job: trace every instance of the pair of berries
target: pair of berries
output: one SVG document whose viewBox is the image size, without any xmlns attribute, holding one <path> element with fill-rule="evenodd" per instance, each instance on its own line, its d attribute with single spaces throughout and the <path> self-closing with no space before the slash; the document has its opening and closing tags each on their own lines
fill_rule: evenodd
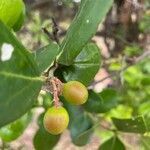
<svg viewBox="0 0 150 150">
<path fill-rule="evenodd" d="M 69 117 L 68 113 L 64 107 L 60 106 L 56 107 L 57 106 L 52 106 L 54 107 L 49 108 L 45 114 L 43 122 L 44 124 L 45 129 L 50 133 L 56 135 L 61 133 L 67 128 L 69 121 Z M 86 102 L 88 97 L 88 92 L 85 86 L 81 83 L 77 81 L 71 81 L 67 83 L 65 83 L 63 84 L 62 93 L 65 99 L 70 103 L 76 105 L 80 105 Z"/>
</svg>

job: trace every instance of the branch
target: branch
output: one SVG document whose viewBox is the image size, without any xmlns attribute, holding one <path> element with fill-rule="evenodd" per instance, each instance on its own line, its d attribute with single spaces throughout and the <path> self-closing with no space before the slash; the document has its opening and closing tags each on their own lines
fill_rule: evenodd
<svg viewBox="0 0 150 150">
<path fill-rule="evenodd" d="M 59 28 L 54 18 L 52 17 L 51 16 L 52 24 L 52 33 L 49 32 L 46 28 L 47 27 L 42 28 L 43 32 L 50 38 L 48 39 L 54 40 L 59 46 L 59 39 L 58 34 Z"/>
<path fill-rule="evenodd" d="M 52 34 L 50 33 L 49 32 L 46 28 L 42 28 L 42 29 L 44 32 L 49 38 L 49 39 L 54 40 L 60 47 L 60 44 L 58 34 L 59 28 L 54 18 L 52 17 L 51 19 L 53 24 L 52 27 Z M 48 68 L 48 70 L 43 74 L 47 77 L 49 77 L 51 69 L 53 72 L 58 68 L 58 65 L 56 59 L 55 57 L 55 59 L 52 66 Z"/>
<path fill-rule="evenodd" d="M 137 63 L 141 61 L 146 58 L 149 58 L 150 56 L 150 50 L 145 50 L 145 52 L 140 56 L 135 59 L 135 63 Z"/>
<path fill-rule="evenodd" d="M 107 79 L 114 77 L 116 77 L 120 76 L 120 73 L 124 72 L 126 70 L 130 67 L 138 63 L 146 58 L 149 58 L 150 56 L 150 50 L 148 50 L 143 53 L 143 54 L 136 58 L 132 59 L 127 59 L 127 61 L 130 61 L 130 64 L 129 64 L 120 70 L 116 72 L 114 72 L 114 73 L 103 78 L 99 80 L 92 83 L 88 88 L 89 89 L 93 89 L 93 87 L 97 84 L 102 82 Z"/>
</svg>

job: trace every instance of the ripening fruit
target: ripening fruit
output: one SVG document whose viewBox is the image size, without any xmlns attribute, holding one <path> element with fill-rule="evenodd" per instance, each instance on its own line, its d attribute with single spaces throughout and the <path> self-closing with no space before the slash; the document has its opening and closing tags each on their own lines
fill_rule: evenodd
<svg viewBox="0 0 150 150">
<path fill-rule="evenodd" d="M 54 107 L 49 108 L 45 114 L 44 117 L 43 123 L 46 130 L 51 134 L 56 135 L 61 133 L 67 128 L 69 121 L 69 117 L 68 113 L 64 107 L 60 106 L 56 107 L 57 106 L 52 106 Z"/>
<path fill-rule="evenodd" d="M 88 97 L 88 93 L 87 89 L 81 82 L 75 81 L 71 81 L 67 83 L 64 83 L 63 85 L 63 89 L 62 93 L 65 99 L 72 104 L 79 105 L 80 105 L 86 102 Z"/>
<path fill-rule="evenodd" d="M 19 26 L 20 28 L 23 21 L 25 10 L 25 6 L 23 2 L 23 0 L 0 0 L 0 20 L 6 25 L 11 28 L 14 28 L 19 29 Z"/>
</svg>

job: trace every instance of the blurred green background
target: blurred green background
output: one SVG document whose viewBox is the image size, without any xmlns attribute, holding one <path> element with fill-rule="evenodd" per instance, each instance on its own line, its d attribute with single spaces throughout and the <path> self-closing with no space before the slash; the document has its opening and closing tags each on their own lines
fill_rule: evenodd
<svg viewBox="0 0 150 150">
<path fill-rule="evenodd" d="M 102 121 L 102 125 L 109 127 L 110 125 L 110 117 L 123 118 L 128 118 L 142 114 L 147 118 L 150 118 L 150 0 L 131 1 L 129 0 L 115 0 L 115 1 L 104 22 L 100 25 L 96 34 L 91 41 L 96 42 L 101 50 L 102 57 L 103 59 L 102 66 L 89 88 L 99 92 L 106 88 L 112 88 L 116 90 L 120 104 L 109 112 L 98 116 Z M 42 28 L 46 28 L 51 34 L 53 24 L 51 18 L 54 18 L 59 27 L 58 35 L 61 42 L 79 7 L 80 1 L 78 0 L 24 0 L 26 7 L 26 15 L 25 22 L 21 30 L 16 33 L 24 45 L 30 50 L 34 51 L 39 48 L 48 44 L 51 39 L 43 32 Z M 133 134 L 120 134 L 121 138 L 126 144 L 127 150 L 148 150 L 150 143 L 150 135 L 143 137 Z M 86 146 L 80 149 L 87 150 L 95 150 L 98 148 L 99 144 L 106 140 L 112 136 L 112 132 L 99 126 L 98 129 L 93 136 L 92 141 Z M 27 140 L 24 145 L 27 149 L 33 149 L 29 136 L 33 137 L 34 131 L 29 131 L 37 129 L 34 119 L 23 137 L 13 143 L 12 146 L 15 149 L 22 147 L 19 143 Z M 56 147 L 56 149 L 64 149 L 68 147 L 72 150 L 79 149 L 71 144 L 68 132 L 66 132 Z M 41 94 L 39 97 L 39 101 L 47 99 L 46 94 Z M 37 110 L 35 114 L 40 114 L 42 110 Z M 31 135 L 27 133 L 31 132 Z"/>
</svg>

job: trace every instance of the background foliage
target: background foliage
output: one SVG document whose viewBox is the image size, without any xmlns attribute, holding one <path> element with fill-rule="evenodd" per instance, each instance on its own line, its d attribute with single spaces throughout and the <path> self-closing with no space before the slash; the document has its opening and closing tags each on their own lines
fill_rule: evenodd
<svg viewBox="0 0 150 150">
<path fill-rule="evenodd" d="M 55 0 L 43 1 L 25 0 L 27 16 L 25 23 L 20 31 L 15 33 L 9 29 L 0 21 L 0 48 L 5 44 L 11 44 L 15 50 L 10 60 L 6 62 L 0 61 L 0 91 L 0 107 L 1 111 L 0 116 L 0 135 L 2 142 L 2 149 L 13 145 L 6 143 L 17 139 L 23 132 L 29 123 L 36 114 L 38 109 L 42 107 L 43 113 L 52 103 L 52 98 L 51 94 L 44 92 L 39 92 L 42 86 L 43 79 L 41 77 L 44 71 L 52 65 L 53 61 L 57 58 L 58 67 L 53 74 L 65 82 L 72 80 L 77 80 L 85 84 L 89 90 L 89 95 L 88 102 L 82 106 L 74 106 L 69 104 L 61 97 L 64 107 L 68 110 L 70 117 L 69 131 L 72 143 L 77 146 L 83 146 L 89 143 L 94 136 L 99 137 L 99 142 L 96 149 L 105 150 L 110 149 L 110 144 L 113 150 L 136 149 L 149 150 L 150 132 L 150 76 L 150 53 L 149 49 L 150 31 L 150 0 L 142 0 L 139 2 L 123 0 L 110 1 L 100 0 L 90 1 L 92 0 L 84 0 L 80 3 L 70 0 L 63 0 L 65 1 Z M 42 124 L 43 114 L 38 117 L 37 124 L 39 128 L 36 132 L 33 138 L 34 148 L 38 150 L 42 149 L 46 150 L 53 149 L 57 144 L 61 136 L 52 136 L 45 131 Z M 54 26 L 51 17 L 54 18 L 59 27 L 59 31 L 56 38 L 53 34 Z M 46 34 L 41 29 L 45 28 L 53 35 Z M 101 70 L 105 70 L 106 74 L 102 74 Z M 135 139 L 129 141 L 130 137 Z M 21 42 L 17 41 L 20 37 Z M 28 49 L 32 49 L 29 53 Z M 31 114 L 31 107 L 33 112 Z"/>
</svg>

